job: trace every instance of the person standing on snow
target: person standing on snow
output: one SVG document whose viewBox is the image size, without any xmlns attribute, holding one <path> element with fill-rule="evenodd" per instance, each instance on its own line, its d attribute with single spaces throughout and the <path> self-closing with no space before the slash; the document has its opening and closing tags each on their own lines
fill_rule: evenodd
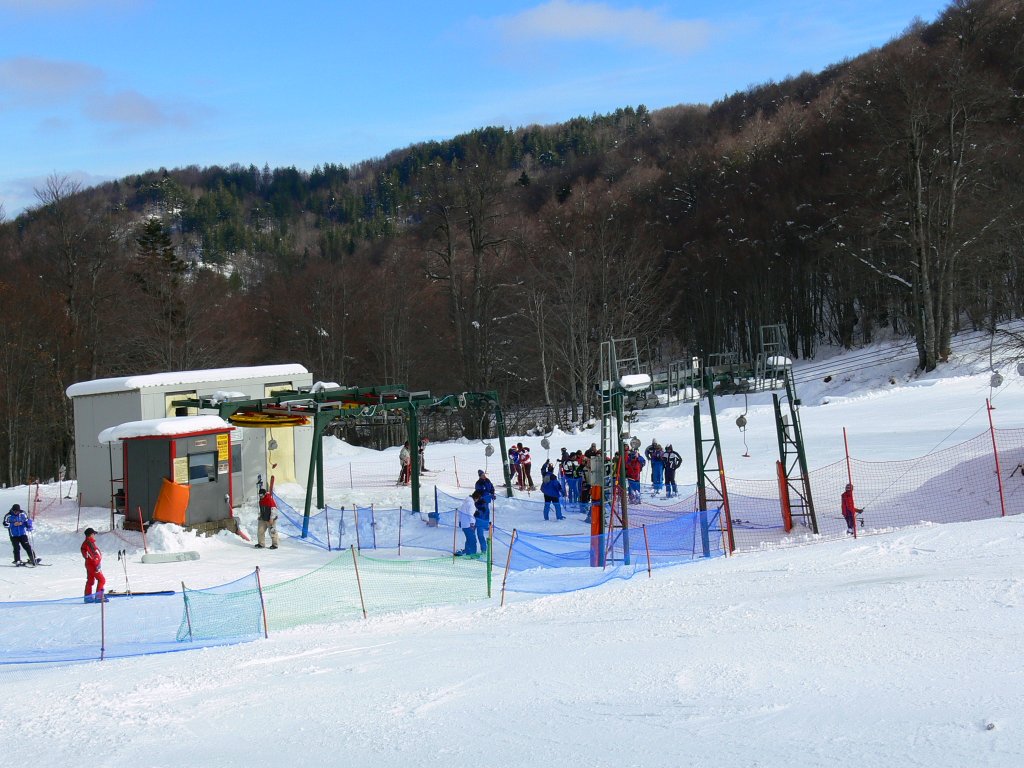
<svg viewBox="0 0 1024 768">
<path fill-rule="evenodd" d="M 485 470 L 481 469 L 478 472 L 478 479 L 475 484 L 475 489 L 482 492 L 484 501 L 489 502 L 496 498 L 495 489 L 494 485 L 487 476 Z"/>
<path fill-rule="evenodd" d="M 425 436 L 419 440 L 418 446 L 419 474 L 421 475 L 425 472 L 429 471 L 425 466 L 425 450 L 426 446 L 429 441 Z"/>
<path fill-rule="evenodd" d="M 520 490 L 524 489 L 523 470 L 520 461 L 520 451 L 518 446 L 512 446 L 508 452 L 510 468 L 514 471 L 516 482 L 516 487 Z"/>
<path fill-rule="evenodd" d="M 652 439 L 652 443 L 647 448 L 645 452 L 646 457 L 651 466 L 653 492 L 655 496 L 660 493 L 663 485 L 664 461 L 664 451 L 656 439 Z"/>
<path fill-rule="evenodd" d="M 465 538 L 465 549 L 454 552 L 455 556 L 464 556 L 472 558 L 477 558 L 475 527 L 476 519 L 476 501 L 482 497 L 481 491 L 474 490 L 472 494 L 464 499 L 456 513 L 456 525 L 463 531 Z"/>
<path fill-rule="evenodd" d="M 855 531 L 855 515 L 863 513 L 863 509 L 855 506 L 853 495 L 853 484 L 847 484 L 845 490 L 841 496 L 842 514 L 847 526 L 847 534 L 853 535 Z"/>
<path fill-rule="evenodd" d="M 628 500 L 637 504 L 641 499 L 641 482 L 640 484 L 641 473 L 645 463 L 644 458 L 640 455 L 638 450 L 634 448 L 629 451 L 626 458 L 625 467 L 625 471 L 628 487 Z"/>
<path fill-rule="evenodd" d="M 411 481 L 411 453 L 408 441 L 405 441 L 399 455 L 400 465 L 400 476 L 398 482 L 401 485 L 408 485 Z"/>
<path fill-rule="evenodd" d="M 485 556 L 488 549 L 487 543 L 490 532 L 490 501 L 494 498 L 493 494 L 488 494 L 485 492 L 481 492 L 480 497 L 475 500 L 475 508 L 474 515 L 475 519 L 474 528 L 481 555 Z"/>
<path fill-rule="evenodd" d="M 265 494 L 259 499 L 259 515 L 256 548 L 264 548 L 265 534 L 269 530 L 271 537 L 271 544 L 270 549 L 278 549 L 279 543 L 279 538 L 276 526 L 277 519 L 276 502 L 271 491 L 267 490 Z"/>
<path fill-rule="evenodd" d="M 541 489 L 544 499 L 543 515 L 545 520 L 549 520 L 549 514 L 550 508 L 553 504 L 557 520 L 561 520 L 565 519 L 561 511 L 560 498 L 564 494 L 560 483 L 554 474 L 548 474 L 541 485 Z"/>
<path fill-rule="evenodd" d="M 532 461 L 529 448 L 519 443 L 517 446 L 519 450 L 519 463 L 522 470 L 522 477 L 523 483 L 527 486 L 529 491 L 533 491 L 535 488 L 531 473 Z"/>
<path fill-rule="evenodd" d="M 682 460 L 680 454 L 674 450 L 671 444 L 668 444 L 665 449 L 664 456 L 664 476 L 666 491 L 666 498 L 670 498 L 679 494 L 675 478 L 676 471 L 681 466 Z"/>
<path fill-rule="evenodd" d="M 29 540 L 28 534 L 33 528 L 33 522 L 21 508 L 19 504 L 14 504 L 3 519 L 3 526 L 8 529 L 14 557 L 14 565 L 22 565 L 21 551 L 23 547 L 28 558 L 27 562 L 34 566 L 39 562 L 34 553 Z"/>
<path fill-rule="evenodd" d="M 84 530 L 85 538 L 81 546 L 81 553 L 85 561 L 86 575 L 86 581 L 84 595 L 84 602 L 88 603 L 95 602 L 106 602 L 108 598 L 104 597 L 105 576 L 102 572 L 102 554 L 95 540 L 95 530 L 91 527 Z M 94 583 L 96 588 L 95 597 L 93 593 Z"/>
</svg>

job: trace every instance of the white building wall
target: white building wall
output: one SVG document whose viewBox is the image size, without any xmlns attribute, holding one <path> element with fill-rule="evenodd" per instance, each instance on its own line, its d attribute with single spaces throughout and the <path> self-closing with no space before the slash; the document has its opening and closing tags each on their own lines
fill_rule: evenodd
<svg viewBox="0 0 1024 768">
<path fill-rule="evenodd" d="M 312 385 L 312 375 L 299 365 L 226 369 L 220 370 L 236 375 L 226 378 L 216 378 L 217 370 L 210 371 L 211 378 L 204 378 L 201 371 L 103 380 L 72 385 L 67 392 L 73 399 L 75 423 L 76 464 L 79 488 L 83 505 L 109 507 L 111 503 L 111 452 L 113 456 L 113 478 L 122 478 L 121 449 L 116 444 L 112 450 L 97 441 L 101 430 L 128 422 L 167 417 L 167 393 L 181 393 L 183 398 L 226 392 L 244 393 L 250 399 L 264 398 L 265 386 L 288 382 L 295 389 Z M 232 434 L 232 442 L 242 441 L 242 487 L 232 487 L 235 505 L 256 499 L 256 477 L 258 473 L 269 483 L 266 460 L 266 433 L 264 429 L 238 428 Z M 299 482 L 305 484 L 308 473 L 313 427 L 294 428 L 294 475 Z M 246 378 L 248 370 L 260 375 Z M 202 414 L 217 413 L 209 409 Z"/>
</svg>

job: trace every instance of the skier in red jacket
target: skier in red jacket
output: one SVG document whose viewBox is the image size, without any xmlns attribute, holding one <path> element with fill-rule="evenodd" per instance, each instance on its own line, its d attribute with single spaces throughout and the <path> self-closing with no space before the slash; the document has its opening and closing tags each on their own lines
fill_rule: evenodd
<svg viewBox="0 0 1024 768">
<path fill-rule="evenodd" d="M 81 546 L 81 553 L 84 558 L 87 578 L 85 586 L 84 601 L 88 603 L 93 602 L 106 602 L 107 598 L 104 595 L 105 577 L 102 572 L 102 553 L 95 541 L 95 530 L 90 527 L 84 531 L 85 539 Z M 95 597 L 93 593 L 93 587 L 95 583 L 96 589 Z"/>
<path fill-rule="evenodd" d="M 847 525 L 847 534 L 853 535 L 855 532 L 855 525 L 856 515 L 863 513 L 863 509 L 856 507 L 853 498 L 853 484 L 847 484 L 845 490 L 841 496 L 842 512 L 843 517 Z"/>
</svg>

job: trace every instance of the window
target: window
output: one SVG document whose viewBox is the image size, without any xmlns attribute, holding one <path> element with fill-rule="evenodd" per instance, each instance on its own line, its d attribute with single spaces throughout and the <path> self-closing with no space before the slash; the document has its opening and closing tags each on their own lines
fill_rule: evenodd
<svg viewBox="0 0 1024 768">
<path fill-rule="evenodd" d="M 217 478 L 216 452 L 208 452 L 210 453 L 192 454 L 188 455 L 188 462 L 189 484 L 193 485 L 210 482 L 215 482 Z"/>
</svg>

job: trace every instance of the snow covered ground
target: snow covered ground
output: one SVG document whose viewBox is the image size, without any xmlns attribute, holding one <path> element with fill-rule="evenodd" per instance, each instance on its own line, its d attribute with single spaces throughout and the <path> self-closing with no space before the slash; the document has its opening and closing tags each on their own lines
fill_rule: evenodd
<svg viewBox="0 0 1024 768">
<path fill-rule="evenodd" d="M 1 714 L 9 739 L 0 766 L 21 764 L 27 756 L 45 765 L 148 766 L 360 765 L 629 766 L 1024 766 L 1024 659 L 1018 649 L 1024 626 L 1024 518 L 917 527 L 867 537 L 702 561 L 574 593 L 539 598 L 513 593 L 501 608 L 496 600 L 273 632 L 269 640 L 205 650 L 56 667 L 0 666 Z M 1024 381 L 1011 365 L 1001 369 L 1006 381 L 992 393 L 986 364 L 958 362 L 927 376 L 913 377 L 905 360 L 801 384 L 802 421 L 812 469 L 843 458 L 842 427 L 848 427 L 851 452 L 861 458 L 909 458 L 971 438 L 989 428 L 984 399 L 992 397 L 997 428 L 1024 428 Z M 126 571 L 133 591 L 211 586 L 240 578 L 259 564 L 268 583 L 305 573 L 335 555 L 287 540 L 279 551 L 257 550 L 231 534 L 203 539 L 165 527 L 148 541 L 151 551 L 200 551 L 199 561 L 143 565 L 135 548 L 121 564 L 115 554 L 126 543 L 101 535 L 109 588 L 123 589 Z M 36 544 L 51 568 L 0 570 L 0 600 L 42 599 L 80 595 L 83 578 L 74 506 L 66 485 L 42 486 Z M 746 478 L 771 477 L 777 452 L 770 394 L 718 399 L 727 473 Z M 693 477 L 691 405 L 643 411 L 632 429 L 644 441 L 673 442 L 686 460 L 679 479 Z M 409 505 L 406 488 L 334 491 L 329 504 Z M 457 456 L 461 467 L 484 466 L 482 442 L 431 444 L 426 457 Z M 328 462 L 381 462 L 381 453 L 327 443 Z M 596 433 L 553 434 L 552 451 L 589 447 Z M 33 499 L 25 487 L 0 490 L 0 508 Z M 523 437 L 539 465 L 544 455 L 537 437 Z M 283 485 L 278 490 L 298 503 L 302 489 Z M 104 510 L 85 510 L 83 520 L 102 521 Z M 748 414 L 745 436 L 733 424 L 740 413 Z M 397 448 L 383 456 L 397 467 Z M 253 509 L 241 519 L 253 528 Z"/>
</svg>

